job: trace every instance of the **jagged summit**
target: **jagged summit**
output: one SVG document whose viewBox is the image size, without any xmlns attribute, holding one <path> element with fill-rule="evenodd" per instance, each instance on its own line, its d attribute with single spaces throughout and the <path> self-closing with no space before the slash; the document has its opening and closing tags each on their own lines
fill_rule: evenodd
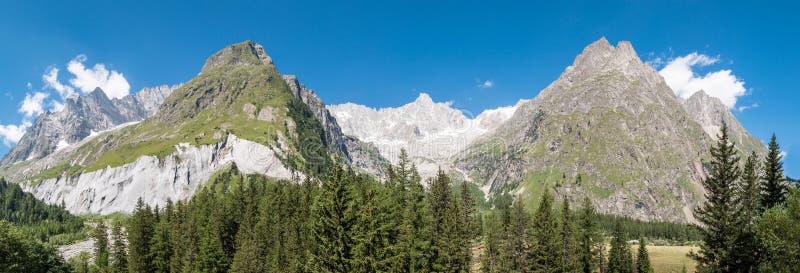
<svg viewBox="0 0 800 273">
<path fill-rule="evenodd" d="M 729 109 L 720 99 L 709 95 L 703 90 L 699 90 L 687 99 L 681 101 L 683 107 L 696 122 L 701 125 L 710 138 L 716 139 L 719 133 L 723 121 L 728 124 L 730 136 L 734 141 L 739 149 L 745 154 L 752 152 L 762 155 L 765 151 L 763 143 L 751 136 Z"/>
<path fill-rule="evenodd" d="M 575 59 L 573 64 L 565 73 L 574 81 L 582 79 L 590 75 L 604 70 L 615 69 L 624 71 L 629 65 L 640 66 L 642 62 L 636 53 L 629 41 L 619 41 L 616 47 L 612 45 L 603 37 L 587 46 Z"/>
<path fill-rule="evenodd" d="M 214 68 L 222 66 L 260 65 L 273 65 L 272 60 L 261 45 L 248 40 L 240 43 L 231 45 L 219 51 L 208 58 L 203 67 L 201 73 Z"/>
<path fill-rule="evenodd" d="M 692 206 L 703 196 L 696 192 L 694 187 L 702 173 L 701 160 L 711 141 L 703 130 L 683 108 L 680 101 L 653 67 L 642 62 L 629 42 L 623 41 L 613 47 L 604 37 L 585 48 L 559 78 L 542 91 L 532 100 L 522 104 L 513 116 L 494 131 L 469 146 L 456 161 L 456 166 L 477 178 L 487 192 L 519 192 L 521 197 L 534 204 L 538 193 L 547 188 L 574 201 L 588 195 L 602 212 L 625 215 L 637 218 L 692 222 Z M 669 206 L 658 205 L 655 200 L 673 200 Z M 573 182 L 580 177 L 580 185 Z"/>
<path fill-rule="evenodd" d="M 180 85 L 151 88 L 145 88 L 138 92 L 119 99 L 110 99 L 101 88 L 97 88 L 89 94 L 81 95 L 77 93 L 71 95 L 65 99 L 63 108 L 59 111 L 48 111 L 39 115 L 17 144 L 0 162 L 0 169 L 21 161 L 39 159 L 43 158 L 57 151 L 82 140 L 97 132 L 103 131 L 125 123 L 139 121 L 151 116 L 157 111 L 158 107 L 171 92 Z"/>
</svg>

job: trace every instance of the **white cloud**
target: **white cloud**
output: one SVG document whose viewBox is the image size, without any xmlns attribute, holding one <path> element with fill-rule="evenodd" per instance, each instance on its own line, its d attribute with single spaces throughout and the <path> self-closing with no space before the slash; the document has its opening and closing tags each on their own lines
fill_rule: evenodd
<svg viewBox="0 0 800 273">
<path fill-rule="evenodd" d="M 64 108 L 64 104 L 58 101 L 53 100 L 50 104 L 52 112 L 59 112 Z"/>
<path fill-rule="evenodd" d="M 92 67 L 88 68 L 83 64 L 88 58 L 84 55 L 79 55 L 67 64 L 67 70 L 74 75 L 74 79 L 70 79 L 70 84 L 78 88 L 84 93 L 88 93 L 99 87 L 111 98 L 121 98 L 129 94 L 130 86 L 128 82 L 121 73 L 113 70 L 107 70 L 104 64 L 96 64 Z"/>
<path fill-rule="evenodd" d="M 668 62 L 659 72 L 676 95 L 682 98 L 688 98 L 697 91 L 703 90 L 710 96 L 719 98 L 724 104 L 730 108 L 734 108 L 738 97 L 745 95 L 747 90 L 744 86 L 745 82 L 741 79 L 732 74 L 732 71 L 728 69 L 711 72 L 701 76 L 695 73 L 693 68 L 698 67 L 710 66 L 719 62 L 719 58 L 712 57 L 694 52 L 685 56 L 676 58 Z"/>
<path fill-rule="evenodd" d="M 488 80 L 484 81 L 477 86 L 480 88 L 490 88 L 494 86 L 494 82 L 491 80 Z"/>
<path fill-rule="evenodd" d="M 58 77 L 59 69 L 55 67 L 50 67 L 47 71 L 42 77 L 42 78 L 45 83 L 45 88 L 51 88 L 57 91 L 62 98 L 65 98 L 75 93 L 74 88 L 68 85 L 65 85 L 58 81 Z"/>
<path fill-rule="evenodd" d="M 784 151 L 781 151 L 780 154 L 781 158 L 785 159 L 788 155 L 788 152 Z"/>
<path fill-rule="evenodd" d="M 760 107 L 761 106 L 757 103 L 754 103 L 750 105 L 740 106 L 736 108 L 739 112 L 743 112 L 743 111 L 751 109 Z"/>
<path fill-rule="evenodd" d="M 36 92 L 33 94 L 28 93 L 18 109 L 18 112 L 24 114 L 25 118 L 29 118 L 34 117 L 40 114 L 44 111 L 43 106 L 43 101 L 50 95 L 45 93 L 40 92 Z"/>
<path fill-rule="evenodd" d="M 26 128 L 24 124 L 20 126 L 16 125 L 4 125 L 0 124 L 0 137 L 5 145 L 10 147 L 13 143 L 17 143 L 21 139 L 25 132 Z"/>
</svg>

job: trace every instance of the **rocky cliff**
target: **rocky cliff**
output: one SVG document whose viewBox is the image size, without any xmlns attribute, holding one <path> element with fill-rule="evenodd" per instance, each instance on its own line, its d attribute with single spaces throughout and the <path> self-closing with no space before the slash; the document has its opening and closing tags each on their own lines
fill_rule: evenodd
<svg viewBox="0 0 800 273">
<path fill-rule="evenodd" d="M 160 204 L 169 199 L 176 200 L 188 197 L 211 176 L 234 163 L 243 173 L 259 173 L 278 178 L 300 181 L 307 175 L 316 175 L 336 161 L 371 166 L 380 164 L 353 160 L 353 155 L 368 150 L 369 146 L 342 135 L 335 120 L 327 111 L 319 98 L 290 76 L 282 77 L 261 45 L 248 41 L 227 47 L 209 57 L 198 76 L 173 91 L 155 111 L 152 104 L 138 103 L 146 107 L 123 112 L 112 112 L 114 104 L 96 92 L 90 98 L 100 101 L 100 107 L 87 107 L 93 111 L 74 111 L 80 113 L 109 113 L 92 119 L 108 116 L 107 125 L 118 124 L 122 115 L 152 112 L 152 116 L 140 122 L 86 137 L 72 145 L 37 160 L 23 161 L 4 170 L 9 179 L 23 184 L 38 197 L 50 203 L 65 203 L 69 210 L 76 213 L 107 213 L 131 211 L 137 198 L 142 198 L 150 204 Z M 144 94 L 131 100 L 153 97 Z M 352 144 L 361 150 L 350 149 Z M 369 159 L 381 160 L 380 156 Z"/>
<path fill-rule="evenodd" d="M 730 137 L 733 139 L 738 148 L 745 154 L 749 154 L 755 152 L 763 156 L 766 151 L 764 143 L 750 135 L 748 131 L 744 128 L 728 107 L 724 105 L 720 99 L 712 97 L 702 90 L 700 90 L 687 99 L 681 101 L 684 108 L 689 114 L 703 129 L 713 140 L 719 135 L 723 120 L 728 125 Z"/>
</svg>

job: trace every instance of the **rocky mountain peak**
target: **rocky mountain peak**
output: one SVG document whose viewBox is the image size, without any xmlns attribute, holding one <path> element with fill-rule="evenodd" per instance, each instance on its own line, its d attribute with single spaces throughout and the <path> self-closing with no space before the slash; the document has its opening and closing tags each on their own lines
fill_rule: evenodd
<svg viewBox="0 0 800 273">
<path fill-rule="evenodd" d="M 723 121 L 728 125 L 731 137 L 741 150 L 747 154 L 753 151 L 759 154 L 765 153 L 764 145 L 758 140 L 752 137 L 733 114 L 727 106 L 718 98 L 710 96 L 703 90 L 699 90 L 687 99 L 681 101 L 683 107 L 686 111 L 703 129 L 711 139 L 716 139 L 719 133 Z"/>
<path fill-rule="evenodd" d="M 569 67 L 565 73 L 573 81 L 584 79 L 599 72 L 610 70 L 616 70 L 625 72 L 629 74 L 637 72 L 642 69 L 643 63 L 638 56 L 630 42 L 626 41 L 622 41 L 618 42 L 616 47 L 611 45 L 603 36 L 602 38 L 585 47 L 583 51 L 576 57 L 573 65 Z"/>
<path fill-rule="evenodd" d="M 260 45 L 249 40 L 241 43 L 231 45 L 217 52 L 207 59 L 202 69 L 201 73 L 214 68 L 224 66 L 260 65 L 272 65 L 273 63 L 271 57 L 266 53 L 265 49 Z"/>
</svg>

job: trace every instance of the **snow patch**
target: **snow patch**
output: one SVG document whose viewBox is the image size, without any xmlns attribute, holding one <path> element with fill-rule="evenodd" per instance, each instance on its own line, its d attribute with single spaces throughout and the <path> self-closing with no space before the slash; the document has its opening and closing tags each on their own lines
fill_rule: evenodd
<svg viewBox="0 0 800 273">
<path fill-rule="evenodd" d="M 434 176 L 440 167 L 447 170 L 452 156 L 461 151 L 478 137 L 497 128 L 501 124 L 510 118 L 524 99 L 515 105 L 486 110 L 474 117 L 467 111 L 453 107 L 451 102 L 434 102 L 428 94 L 422 92 L 415 101 L 396 108 L 372 108 L 352 103 L 328 106 L 328 108 L 339 124 L 344 134 L 354 136 L 365 142 L 370 142 L 376 145 L 381 155 L 393 163 L 397 163 L 401 149 L 405 149 L 424 177 Z"/>
<path fill-rule="evenodd" d="M 55 151 L 59 151 L 70 146 L 71 145 L 64 140 L 62 139 L 57 143 Z"/>
</svg>

